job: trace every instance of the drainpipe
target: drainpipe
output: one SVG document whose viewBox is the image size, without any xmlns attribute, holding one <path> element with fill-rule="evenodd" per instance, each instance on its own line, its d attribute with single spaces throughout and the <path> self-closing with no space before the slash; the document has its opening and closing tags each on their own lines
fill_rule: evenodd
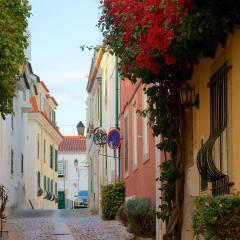
<svg viewBox="0 0 240 240">
<path fill-rule="evenodd" d="M 99 115 L 100 121 L 100 127 L 102 127 L 102 78 L 100 77 L 97 78 L 99 85 L 99 101 L 100 107 L 99 105 L 100 117 Z"/>
<path fill-rule="evenodd" d="M 115 71 L 116 89 L 115 99 L 115 103 L 116 109 L 115 107 L 116 126 L 115 124 L 116 129 L 119 129 L 119 80 L 118 63 L 118 56 L 116 56 L 116 67 Z M 118 154 L 118 177 L 120 180 L 120 149 L 119 147 Z"/>
</svg>

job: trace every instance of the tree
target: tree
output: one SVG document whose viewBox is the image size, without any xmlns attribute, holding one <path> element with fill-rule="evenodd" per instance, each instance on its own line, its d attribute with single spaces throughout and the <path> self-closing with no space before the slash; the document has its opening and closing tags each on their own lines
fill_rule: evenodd
<svg viewBox="0 0 240 240">
<path fill-rule="evenodd" d="M 7 114 L 12 112 L 13 103 L 13 99 L 15 95 L 16 86 L 16 82 L 20 74 L 20 67 L 25 63 L 24 49 L 26 49 L 28 45 L 26 30 L 28 24 L 27 20 L 30 15 L 30 7 L 27 0 L 0 0 L 0 112 L 3 118 Z"/>
</svg>

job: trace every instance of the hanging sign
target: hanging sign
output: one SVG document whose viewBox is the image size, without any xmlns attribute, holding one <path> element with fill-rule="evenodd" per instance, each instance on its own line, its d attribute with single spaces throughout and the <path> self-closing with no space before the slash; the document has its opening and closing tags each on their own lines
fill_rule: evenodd
<svg viewBox="0 0 240 240">
<path fill-rule="evenodd" d="M 93 140 L 96 145 L 100 145 L 101 146 L 106 144 L 107 140 L 107 135 L 106 131 L 102 128 L 100 127 L 98 127 L 94 129 L 93 132 Z"/>
<path fill-rule="evenodd" d="M 108 145 L 111 149 L 116 150 L 120 145 L 121 140 L 120 136 L 120 132 L 119 130 L 114 128 L 114 129 L 111 130 L 108 134 L 107 141 Z"/>
</svg>

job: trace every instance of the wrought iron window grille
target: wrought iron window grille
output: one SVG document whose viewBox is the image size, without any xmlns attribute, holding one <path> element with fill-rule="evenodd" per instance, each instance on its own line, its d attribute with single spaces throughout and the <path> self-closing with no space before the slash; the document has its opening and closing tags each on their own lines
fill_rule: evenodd
<svg viewBox="0 0 240 240">
<path fill-rule="evenodd" d="M 220 138 L 227 126 L 228 100 L 228 80 L 227 82 L 229 66 L 228 66 L 226 61 L 211 77 L 208 85 L 210 88 L 210 136 L 198 153 L 197 158 L 197 163 L 198 169 L 202 179 L 212 183 L 212 194 L 217 195 L 228 194 L 230 191 L 230 187 L 229 176 L 223 173 L 216 167 L 215 162 L 213 158 L 213 150 L 215 142 Z"/>
</svg>

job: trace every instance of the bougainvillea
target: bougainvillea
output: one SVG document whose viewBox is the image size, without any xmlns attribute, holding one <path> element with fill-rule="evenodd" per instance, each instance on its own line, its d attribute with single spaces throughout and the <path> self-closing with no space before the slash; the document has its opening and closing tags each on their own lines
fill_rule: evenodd
<svg viewBox="0 0 240 240">
<path fill-rule="evenodd" d="M 99 21 L 99 27 L 103 33 L 105 48 L 120 58 L 119 70 L 122 76 L 128 78 L 134 83 L 137 78 L 141 78 L 148 96 L 148 108 L 141 113 L 144 115 L 149 114 L 150 123 L 155 136 L 162 135 L 162 141 L 156 146 L 165 152 L 167 162 L 160 167 L 162 172 L 159 178 L 162 183 L 162 202 L 158 216 L 165 220 L 167 224 L 165 239 L 181 239 L 181 234 L 184 179 L 185 158 L 184 154 L 185 120 L 186 115 L 179 97 L 179 88 L 191 77 L 194 64 L 198 63 L 199 57 L 214 57 L 219 44 L 225 45 L 229 32 L 233 32 L 235 27 L 240 25 L 240 0 L 234 0 L 119 0 L 106 0 L 101 2 L 102 15 Z"/>
<path fill-rule="evenodd" d="M 132 72 L 134 67 L 144 68 L 156 74 L 158 74 L 160 70 L 159 62 L 169 65 L 175 63 L 176 59 L 171 52 L 169 47 L 175 38 L 175 34 L 174 29 L 180 24 L 191 8 L 191 0 L 169 0 L 165 1 L 153 0 L 147 0 L 143 1 L 135 0 L 107 0 L 103 2 L 103 14 L 99 22 L 102 29 L 105 40 L 110 46 L 113 44 L 118 48 L 119 52 L 118 52 L 122 60 L 121 67 L 124 72 Z"/>
</svg>

